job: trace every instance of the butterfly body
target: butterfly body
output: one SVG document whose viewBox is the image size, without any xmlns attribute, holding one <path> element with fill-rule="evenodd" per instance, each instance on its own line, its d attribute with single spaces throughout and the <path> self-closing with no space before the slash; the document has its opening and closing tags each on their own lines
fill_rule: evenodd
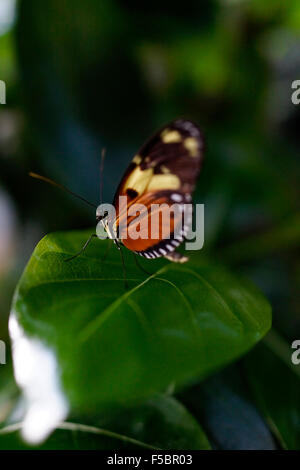
<svg viewBox="0 0 300 470">
<path fill-rule="evenodd" d="M 115 214 L 113 218 L 109 216 L 102 218 L 102 223 L 109 237 L 113 239 L 118 246 L 123 245 L 132 251 L 148 259 L 163 257 L 176 262 L 185 262 L 187 258 L 174 251 L 183 241 L 191 225 L 192 216 L 191 195 L 194 189 L 197 177 L 201 168 L 203 158 L 204 142 L 202 134 L 198 126 L 191 121 L 178 119 L 165 126 L 146 142 L 132 160 L 119 185 L 114 198 Z M 137 239 L 132 234 L 137 232 L 137 227 L 140 235 Z M 164 223 L 164 218 L 167 214 L 169 223 Z M 142 208 L 138 214 L 136 208 Z M 177 211 L 172 211 L 175 206 Z"/>
</svg>

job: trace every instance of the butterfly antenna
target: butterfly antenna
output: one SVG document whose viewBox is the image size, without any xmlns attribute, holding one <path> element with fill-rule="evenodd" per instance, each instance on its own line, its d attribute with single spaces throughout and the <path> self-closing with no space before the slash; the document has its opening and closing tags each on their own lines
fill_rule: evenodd
<svg viewBox="0 0 300 470">
<path fill-rule="evenodd" d="M 103 200 L 103 177 L 104 163 L 106 152 L 106 148 L 103 148 L 101 154 L 100 171 L 100 204 L 102 204 Z"/>
<path fill-rule="evenodd" d="M 81 200 L 91 206 L 95 208 L 97 208 L 97 206 L 84 198 L 81 196 L 75 193 L 66 187 L 56 182 L 51 179 L 35 173 L 33 172 L 29 172 L 29 176 L 34 177 L 32 178 L 38 179 L 52 185 L 57 187 L 65 191 Z"/>
</svg>

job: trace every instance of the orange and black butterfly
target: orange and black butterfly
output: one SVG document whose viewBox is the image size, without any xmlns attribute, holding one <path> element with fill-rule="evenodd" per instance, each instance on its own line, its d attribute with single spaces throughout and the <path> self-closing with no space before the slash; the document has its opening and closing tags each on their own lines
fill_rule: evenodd
<svg viewBox="0 0 300 470">
<path fill-rule="evenodd" d="M 179 253 L 174 251 L 184 239 L 191 223 L 191 196 L 202 164 L 204 143 L 202 134 L 197 125 L 190 121 L 178 119 L 165 126 L 146 142 L 132 160 L 119 185 L 115 195 L 113 204 L 116 212 L 115 217 L 112 221 L 109 217 L 97 216 L 98 221 L 102 220 L 108 234 L 117 244 L 121 244 L 130 250 L 148 259 L 164 257 L 172 261 L 182 262 L 188 259 Z M 174 204 L 182 208 L 170 221 L 170 224 L 163 225 L 164 213 Z M 144 225 L 144 233 L 140 230 L 140 238 L 131 238 L 130 233 L 135 233 L 135 226 L 141 225 L 141 217 L 148 219 Z M 136 217 L 134 207 L 143 206 L 145 211 Z M 150 210 L 155 204 L 162 217 L 157 217 L 155 211 Z M 158 230 L 153 230 L 153 223 L 159 224 Z"/>
<path fill-rule="evenodd" d="M 102 223 L 109 237 L 113 239 L 119 248 L 123 245 L 130 250 L 148 259 L 163 257 L 176 262 L 185 262 L 187 258 L 174 250 L 183 242 L 191 223 L 191 196 L 203 161 L 204 141 L 203 136 L 198 126 L 190 120 L 177 119 L 173 121 L 161 129 L 147 141 L 133 158 L 118 187 L 114 198 L 113 205 L 115 210 L 113 218 L 109 213 L 101 214 L 97 208 L 96 217 L 97 221 Z M 178 205 L 180 210 L 171 217 L 169 224 L 163 224 L 164 214 L 174 204 Z M 141 230 L 141 236 L 137 238 L 130 235 L 144 219 L 146 223 Z M 137 217 L 133 209 L 140 206 L 144 208 L 144 212 Z M 31 173 L 32 176 L 60 186 L 47 178 Z M 93 235 L 84 246 L 80 253 L 85 249 Z M 160 211 L 161 216 L 157 217 L 156 211 Z M 153 211 L 153 207 L 159 207 Z"/>
</svg>

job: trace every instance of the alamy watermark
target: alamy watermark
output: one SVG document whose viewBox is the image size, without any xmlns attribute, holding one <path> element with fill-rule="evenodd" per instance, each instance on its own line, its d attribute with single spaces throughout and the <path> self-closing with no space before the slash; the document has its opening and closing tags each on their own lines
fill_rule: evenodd
<svg viewBox="0 0 300 470">
<path fill-rule="evenodd" d="M 4 81 L 2 80 L 0 80 L 0 104 L 6 104 L 6 85 Z"/>
<path fill-rule="evenodd" d="M 298 105 L 300 102 L 300 80 L 294 80 L 291 85 L 291 88 L 295 90 L 292 94 L 291 96 L 291 100 L 294 105 Z"/>
<path fill-rule="evenodd" d="M 185 250 L 200 250 L 204 244 L 204 204 L 197 204 L 193 207 L 191 203 L 184 202 L 184 196 L 176 194 L 172 196 L 175 203 L 171 204 L 164 203 L 158 204 L 154 202 L 148 205 L 136 203 L 128 205 L 127 196 L 120 196 L 117 204 L 118 210 L 112 204 L 102 204 L 97 208 L 96 217 L 98 223 L 96 231 L 98 238 L 103 239 L 107 238 L 124 240 L 128 239 L 135 240 L 174 240 L 174 246 L 178 246 L 181 242 L 185 240 Z M 194 211 L 194 228 L 193 230 L 192 217 Z"/>
<path fill-rule="evenodd" d="M 2 365 L 6 364 L 6 345 L 4 341 L 2 340 L 0 340 L 0 365 Z"/>
<path fill-rule="evenodd" d="M 299 365 L 300 363 L 300 340 L 294 340 L 291 346 L 292 349 L 295 349 L 291 356 L 291 362 L 295 365 Z"/>
</svg>

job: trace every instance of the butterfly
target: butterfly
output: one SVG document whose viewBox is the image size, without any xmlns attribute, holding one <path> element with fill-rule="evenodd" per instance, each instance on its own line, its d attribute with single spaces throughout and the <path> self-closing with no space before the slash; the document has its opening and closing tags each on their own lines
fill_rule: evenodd
<svg viewBox="0 0 300 470">
<path fill-rule="evenodd" d="M 184 240 L 191 225 L 192 219 L 192 193 L 195 187 L 197 178 L 202 166 L 204 150 L 204 140 L 202 132 L 193 121 L 182 119 L 177 119 L 164 126 L 145 143 L 133 158 L 124 174 L 116 191 L 113 202 L 114 215 L 100 212 L 98 207 L 96 213 L 96 221 L 101 223 L 109 238 L 113 239 L 118 248 L 125 247 L 135 253 L 148 259 L 163 257 L 174 262 L 186 262 L 188 258 L 175 250 Z M 29 174 L 34 177 L 58 186 L 94 206 L 83 198 L 57 183 L 34 173 Z M 164 223 L 164 216 L 175 203 L 179 207 L 178 211 L 166 219 L 169 223 Z M 85 250 L 91 239 L 98 235 L 93 234 L 78 253 L 69 259 L 73 259 Z M 136 207 L 143 207 L 145 211 L 138 214 L 131 210 Z M 132 236 L 141 224 L 140 237 Z"/>
<path fill-rule="evenodd" d="M 189 120 L 178 119 L 169 123 L 153 135 L 141 148 L 133 158 L 120 183 L 115 194 L 113 204 L 116 214 L 113 219 L 108 216 L 97 215 L 97 221 L 101 221 L 109 237 L 113 239 L 118 246 L 123 245 L 130 250 L 148 259 L 163 257 L 175 262 L 185 262 L 187 257 L 174 250 L 184 241 L 191 224 L 192 216 L 191 196 L 202 164 L 204 147 L 204 141 L 202 133 L 197 125 Z M 181 210 L 168 224 L 163 225 L 164 212 L 169 212 L 170 207 L 176 203 Z M 131 232 L 135 233 L 135 229 L 141 222 L 141 217 L 146 220 L 140 237 L 136 239 L 130 236 L 127 229 L 131 227 Z M 143 214 L 137 216 L 129 214 L 131 208 L 142 205 L 145 209 Z M 160 210 L 162 217 L 158 218 L 156 213 L 150 210 L 157 205 L 162 205 Z M 161 226 L 155 228 L 155 223 Z"/>
</svg>

